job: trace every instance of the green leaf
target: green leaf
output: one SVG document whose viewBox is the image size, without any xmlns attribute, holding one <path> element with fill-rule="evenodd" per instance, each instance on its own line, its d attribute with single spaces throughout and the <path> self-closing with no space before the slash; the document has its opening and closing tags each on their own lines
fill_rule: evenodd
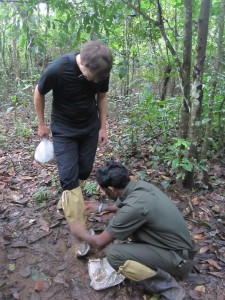
<svg viewBox="0 0 225 300">
<path fill-rule="evenodd" d="M 190 164 L 181 164 L 181 167 L 185 170 L 191 172 L 193 168 L 194 167 Z"/>
<path fill-rule="evenodd" d="M 10 264 L 9 263 L 8 268 L 11 272 L 15 271 L 16 267 L 16 265 L 14 264 Z"/>
<path fill-rule="evenodd" d="M 121 79 L 125 77 L 128 73 L 128 69 L 126 65 L 125 67 L 124 65 L 120 67 L 119 70 L 119 78 Z"/>
<path fill-rule="evenodd" d="M 172 169 L 175 169 L 179 167 L 180 163 L 179 164 L 179 159 L 177 158 L 173 160 L 172 163 Z"/>
</svg>

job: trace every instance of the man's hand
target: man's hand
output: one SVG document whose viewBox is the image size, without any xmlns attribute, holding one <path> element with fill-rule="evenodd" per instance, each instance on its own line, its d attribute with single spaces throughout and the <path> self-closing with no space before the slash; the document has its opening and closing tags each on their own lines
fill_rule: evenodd
<svg viewBox="0 0 225 300">
<path fill-rule="evenodd" d="M 98 213 L 99 202 L 97 201 L 84 201 L 84 214 L 87 215 L 91 213 Z"/>
<path fill-rule="evenodd" d="M 104 145 L 106 143 L 107 139 L 107 134 L 105 129 L 100 129 L 99 132 L 99 139 L 98 139 L 100 146 Z"/>
<path fill-rule="evenodd" d="M 50 129 L 44 124 L 42 125 L 38 125 L 38 136 L 40 136 L 42 138 L 48 138 L 50 133 Z"/>
<path fill-rule="evenodd" d="M 93 235 L 89 234 L 82 223 L 78 222 L 79 221 L 75 221 L 69 224 L 69 226 L 72 234 L 73 234 L 78 238 L 83 241 L 85 241 L 92 247 L 96 248 L 101 249 L 114 240 L 107 231 L 108 230 L 104 230 L 101 234 L 97 235 Z"/>
</svg>

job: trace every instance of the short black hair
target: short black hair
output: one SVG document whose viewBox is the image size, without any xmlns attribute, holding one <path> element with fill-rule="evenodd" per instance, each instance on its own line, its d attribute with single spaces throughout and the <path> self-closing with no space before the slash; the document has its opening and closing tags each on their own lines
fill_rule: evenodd
<svg viewBox="0 0 225 300">
<path fill-rule="evenodd" d="M 130 181 L 129 175 L 127 170 L 123 164 L 122 163 L 111 160 L 106 162 L 106 165 L 99 168 L 96 173 L 96 176 L 98 184 L 103 188 L 108 188 L 109 186 L 121 189 L 125 188 Z"/>
</svg>

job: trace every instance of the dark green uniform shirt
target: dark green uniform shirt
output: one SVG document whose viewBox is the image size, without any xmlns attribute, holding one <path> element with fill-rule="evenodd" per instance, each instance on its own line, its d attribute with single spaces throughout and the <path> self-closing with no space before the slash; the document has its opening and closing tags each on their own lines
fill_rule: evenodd
<svg viewBox="0 0 225 300">
<path fill-rule="evenodd" d="M 192 249 L 192 244 L 190 234 L 183 217 L 173 202 L 161 191 L 153 185 L 143 181 L 138 181 L 136 182 L 130 182 L 127 186 L 122 196 L 118 198 L 116 205 L 120 208 L 114 218 L 112 219 L 107 228 L 108 233 L 115 239 L 125 240 L 132 235 L 132 238 L 137 242 L 150 244 L 150 245 L 166 249 L 176 250 L 183 249 Z"/>
</svg>

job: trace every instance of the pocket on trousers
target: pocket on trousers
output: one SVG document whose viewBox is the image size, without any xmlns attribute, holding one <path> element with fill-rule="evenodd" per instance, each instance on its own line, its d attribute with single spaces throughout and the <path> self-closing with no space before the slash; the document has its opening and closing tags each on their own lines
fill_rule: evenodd
<svg viewBox="0 0 225 300">
<path fill-rule="evenodd" d="M 177 276 L 184 277 L 186 276 L 188 272 L 192 270 L 193 266 L 193 261 L 191 260 L 186 260 L 184 259 L 180 256 L 174 251 L 171 251 L 172 258 L 172 262 L 174 266 L 175 274 L 176 272 Z"/>
<path fill-rule="evenodd" d="M 176 267 L 177 267 L 182 263 L 183 259 L 183 258 L 178 255 L 175 251 L 170 251 L 172 256 L 172 262 L 175 268 Z"/>
</svg>

